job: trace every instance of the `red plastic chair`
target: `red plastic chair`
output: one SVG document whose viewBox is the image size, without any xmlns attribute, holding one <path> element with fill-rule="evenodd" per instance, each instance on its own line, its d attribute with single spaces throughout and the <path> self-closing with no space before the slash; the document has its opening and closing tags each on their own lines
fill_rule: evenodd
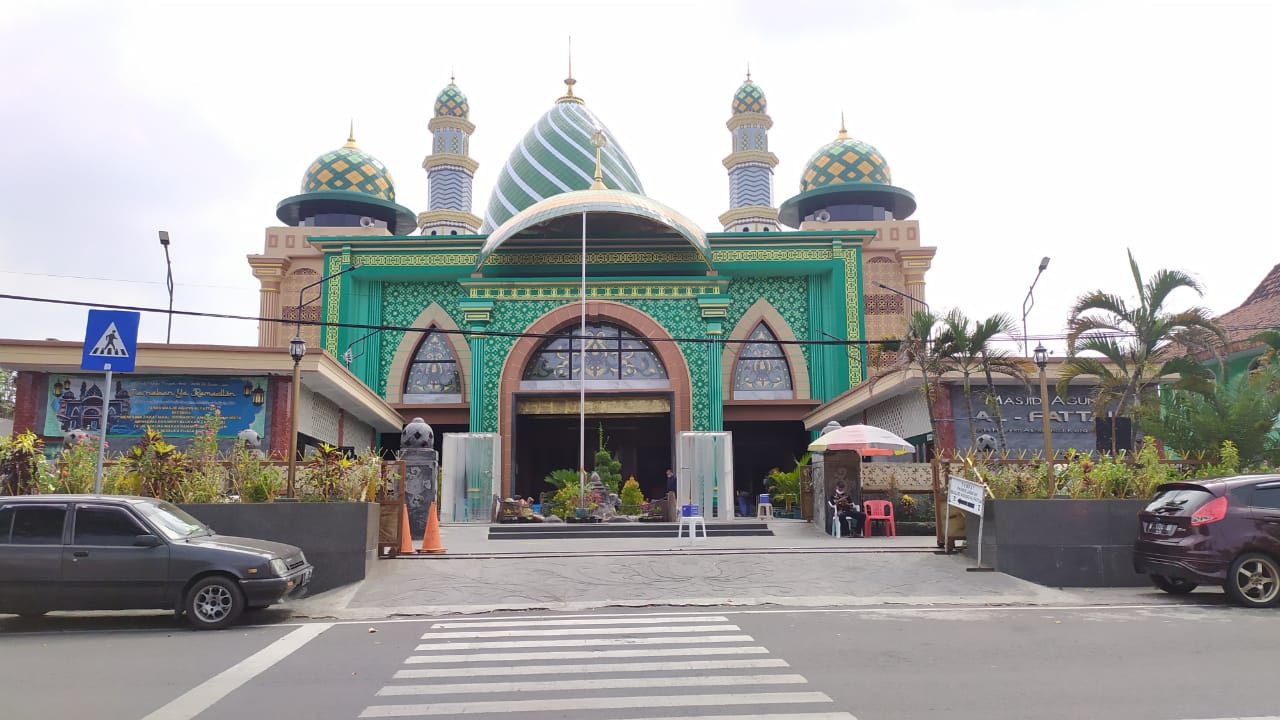
<svg viewBox="0 0 1280 720">
<path fill-rule="evenodd" d="M 864 500 L 863 509 L 866 514 L 866 536 L 870 537 L 876 520 L 885 521 L 886 536 L 897 536 L 892 503 L 885 500 Z"/>
</svg>

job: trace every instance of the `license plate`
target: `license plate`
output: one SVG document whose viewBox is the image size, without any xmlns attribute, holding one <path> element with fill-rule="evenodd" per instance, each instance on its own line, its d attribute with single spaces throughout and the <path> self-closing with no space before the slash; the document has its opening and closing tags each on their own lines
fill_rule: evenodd
<svg viewBox="0 0 1280 720">
<path fill-rule="evenodd" d="M 1170 536 L 1174 534 L 1177 528 L 1175 524 L 1171 524 L 1156 522 L 1149 522 L 1145 524 L 1145 530 L 1148 534 L 1162 536 Z"/>
</svg>

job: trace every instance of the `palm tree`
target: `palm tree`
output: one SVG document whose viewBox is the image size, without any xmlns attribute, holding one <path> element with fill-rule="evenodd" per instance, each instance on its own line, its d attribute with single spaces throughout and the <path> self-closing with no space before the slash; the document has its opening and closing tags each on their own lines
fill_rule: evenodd
<svg viewBox="0 0 1280 720">
<path fill-rule="evenodd" d="M 1128 258 L 1138 296 L 1138 304 L 1132 308 L 1119 296 L 1099 290 L 1082 294 L 1071 307 L 1068 323 L 1069 357 L 1062 370 L 1057 385 L 1058 393 L 1062 396 L 1073 377 L 1094 376 L 1099 382 L 1095 397 L 1095 411 L 1105 411 L 1114 401 L 1116 414 L 1134 415 L 1147 388 L 1159 378 L 1174 374 L 1182 378 L 1179 385 L 1191 389 L 1205 389 L 1212 374 L 1207 368 L 1182 355 L 1174 356 L 1164 350 L 1190 332 L 1201 330 L 1211 332 L 1225 343 L 1225 333 L 1212 320 L 1208 310 L 1199 306 L 1172 312 L 1166 306 L 1174 290 L 1185 288 L 1204 295 L 1200 284 L 1184 272 L 1161 269 L 1144 282 L 1137 263 L 1130 250 Z M 1101 355 L 1103 359 L 1081 354 L 1087 351 Z"/>
<path fill-rule="evenodd" d="M 1026 381 L 1028 371 L 1024 361 L 1012 357 L 1005 351 L 992 347 L 992 341 L 997 335 L 1014 333 L 1016 326 L 1007 314 L 997 314 L 971 324 L 968 318 L 959 309 L 952 309 L 943 319 L 946 334 L 952 341 L 941 350 L 945 355 L 942 359 L 946 367 L 961 372 L 963 391 L 968 405 L 970 448 L 974 447 L 976 439 L 976 421 L 973 409 L 971 379 L 973 373 L 980 371 L 985 375 L 989 403 L 996 397 L 992 373 L 1006 374 Z M 989 405 L 993 410 L 1002 451 L 1005 447 L 1002 418 L 998 402 Z"/>
<path fill-rule="evenodd" d="M 1259 359 L 1260 364 L 1268 364 L 1275 363 L 1280 356 L 1280 328 L 1275 329 L 1260 331 L 1248 339 L 1252 342 L 1259 342 L 1265 344 L 1268 348 Z"/>
<path fill-rule="evenodd" d="M 932 402 L 932 390 L 930 376 L 937 378 L 945 371 L 944 357 L 948 354 L 952 338 L 948 330 L 944 327 L 940 327 L 941 319 L 929 310 L 915 310 L 908 321 L 906 337 L 900 344 L 899 359 L 914 369 L 920 370 L 923 377 L 925 400 L 928 414 L 930 435 L 936 439 L 936 425 Z"/>
<path fill-rule="evenodd" d="M 1229 440 L 1235 444 L 1243 466 L 1280 459 L 1280 442 L 1272 431 L 1280 409 L 1280 366 L 1265 365 L 1249 375 L 1239 375 L 1213 385 L 1208 392 L 1173 392 L 1160 407 L 1144 412 L 1144 427 L 1157 436 L 1169 447 L 1186 455 L 1203 452 L 1214 462 L 1219 462 L 1223 442 Z"/>
</svg>

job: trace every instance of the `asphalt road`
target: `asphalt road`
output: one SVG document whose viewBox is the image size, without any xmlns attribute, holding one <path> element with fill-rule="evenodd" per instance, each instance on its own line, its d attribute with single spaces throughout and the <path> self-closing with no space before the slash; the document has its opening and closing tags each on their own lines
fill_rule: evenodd
<svg viewBox="0 0 1280 720">
<path fill-rule="evenodd" d="M 0 616 L 0 716 L 8 720 L 79 718 L 102 720 L 412 717 L 627 720 L 728 718 L 766 720 L 1028 719 L 1167 720 L 1280 716 L 1280 695 L 1274 690 L 1280 612 L 1236 609 L 1217 594 L 1194 595 L 1181 604 L 1094 607 L 669 608 L 568 613 L 507 613 L 397 620 L 294 623 L 283 612 L 266 611 L 253 617 L 256 623 L 221 632 L 190 632 L 167 615 L 92 617 L 53 616 L 33 621 Z"/>
</svg>

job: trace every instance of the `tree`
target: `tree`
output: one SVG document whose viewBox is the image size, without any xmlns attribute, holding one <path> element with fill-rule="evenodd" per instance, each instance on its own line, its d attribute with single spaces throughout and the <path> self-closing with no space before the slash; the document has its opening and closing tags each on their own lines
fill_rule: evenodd
<svg viewBox="0 0 1280 720">
<path fill-rule="evenodd" d="M 997 335 L 1014 333 L 1015 327 L 1012 318 L 1005 314 L 997 314 L 973 323 L 958 309 L 952 309 L 943 319 L 946 334 L 951 341 L 941 348 L 943 365 L 961 373 L 963 390 L 968 408 L 970 448 L 974 448 L 976 441 L 976 421 L 973 405 L 971 377 L 977 371 L 985 375 L 987 400 L 993 411 L 1001 450 L 1006 449 L 999 402 L 993 402 L 995 395 L 993 373 L 1008 375 L 1026 382 L 1028 373 L 1025 361 L 1013 357 L 1006 352 L 992 347 L 992 341 Z"/>
<path fill-rule="evenodd" d="M 1185 356 L 1166 351 L 1170 346 L 1196 330 L 1212 332 L 1225 343 L 1225 334 L 1212 320 L 1208 310 L 1198 306 L 1178 311 L 1168 310 L 1169 295 L 1183 287 L 1203 296 L 1201 284 L 1182 271 L 1160 269 L 1145 281 L 1130 250 L 1128 258 L 1138 297 L 1137 306 L 1131 307 L 1118 295 L 1097 290 L 1080 295 L 1071 308 L 1068 323 L 1069 357 L 1058 378 L 1058 394 L 1064 394 L 1072 378 L 1094 375 L 1099 381 L 1094 407 L 1101 413 L 1114 401 L 1116 414 L 1136 415 L 1146 390 L 1161 377 L 1179 374 L 1181 387 L 1205 391 L 1213 374 L 1205 367 Z M 1081 353 L 1097 353 L 1108 363 L 1092 356 Z"/>
<path fill-rule="evenodd" d="M 1207 392 L 1177 391 L 1170 393 L 1161 406 L 1145 412 L 1144 428 L 1171 448 L 1185 455 L 1203 453 L 1213 463 L 1221 462 L 1220 454 L 1224 441 L 1231 441 L 1238 450 L 1240 461 L 1246 465 L 1280 462 L 1280 441 L 1272 431 L 1280 411 L 1280 365 L 1271 364 L 1247 375 L 1239 375 L 1224 382 L 1214 384 Z"/>
<path fill-rule="evenodd" d="M 14 414 L 16 397 L 16 372 L 0 367 L 0 418 L 13 418 Z"/>
<path fill-rule="evenodd" d="M 912 368 L 921 371 L 924 383 L 923 390 L 928 414 L 930 435 L 936 437 L 936 425 L 932 402 L 933 387 L 930 377 L 938 378 L 945 369 L 945 358 L 953 338 L 937 316 L 928 310 L 915 310 L 908 321 L 906 337 L 900 344 L 900 360 Z"/>
</svg>

